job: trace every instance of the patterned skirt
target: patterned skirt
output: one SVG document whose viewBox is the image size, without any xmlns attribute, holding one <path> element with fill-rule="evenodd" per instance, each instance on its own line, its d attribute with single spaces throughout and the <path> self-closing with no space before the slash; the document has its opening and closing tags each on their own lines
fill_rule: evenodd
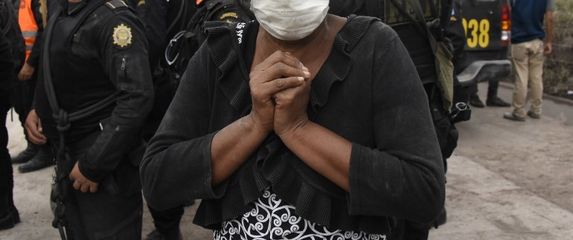
<svg viewBox="0 0 573 240">
<path fill-rule="evenodd" d="M 336 240 L 386 240 L 386 236 L 379 234 L 370 234 L 363 232 L 335 230 L 313 223 L 296 215 L 294 206 L 289 205 L 267 189 L 259 199 L 254 204 L 254 208 L 236 219 L 223 222 L 221 229 L 214 231 L 214 240 L 235 240 L 258 239 L 262 240 L 279 239 Z"/>
</svg>

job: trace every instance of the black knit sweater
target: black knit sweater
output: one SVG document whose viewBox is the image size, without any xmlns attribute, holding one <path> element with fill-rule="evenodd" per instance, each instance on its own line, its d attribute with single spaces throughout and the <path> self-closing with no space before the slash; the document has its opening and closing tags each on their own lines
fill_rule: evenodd
<svg viewBox="0 0 573 240">
<path fill-rule="evenodd" d="M 156 209 L 164 209 L 188 203 L 194 199 L 203 199 L 193 222 L 211 229 L 220 228 L 221 221 L 232 219 L 253 208 L 250 204 L 260 196 L 265 188 L 270 187 L 279 197 L 295 207 L 298 215 L 313 222 L 336 229 L 364 231 L 370 233 L 389 233 L 396 218 L 423 222 L 432 220 L 444 206 L 444 185 L 442 159 L 432 124 L 425 94 L 413 64 L 401 42 L 393 30 L 374 18 L 350 17 L 336 38 L 330 55 L 313 81 L 308 111 L 310 120 L 327 128 L 352 142 L 350 166 L 350 191 L 346 192 L 310 168 L 287 148 L 277 136 L 271 134 L 260 147 L 230 178 L 215 188 L 211 184 L 211 142 L 216 132 L 248 113 L 251 107 L 248 80 L 248 70 L 252 61 L 258 25 L 254 23 L 212 28 L 207 41 L 190 62 L 177 93 L 158 131 L 150 143 L 141 167 L 143 190 L 149 204 Z"/>
</svg>

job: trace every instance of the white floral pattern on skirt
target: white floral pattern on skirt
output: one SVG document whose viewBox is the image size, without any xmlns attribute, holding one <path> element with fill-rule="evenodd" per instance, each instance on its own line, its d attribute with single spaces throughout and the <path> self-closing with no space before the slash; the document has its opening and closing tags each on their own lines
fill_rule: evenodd
<svg viewBox="0 0 573 240">
<path fill-rule="evenodd" d="M 222 228 L 214 231 L 214 240 L 244 240 L 248 239 L 265 240 L 274 239 L 335 240 L 386 240 L 386 236 L 379 234 L 370 234 L 363 232 L 332 230 L 311 222 L 296 215 L 294 206 L 289 205 L 267 189 L 260 198 L 255 201 L 255 205 L 253 209 L 245 214 L 241 217 L 234 220 L 226 221 L 222 223 Z"/>
</svg>

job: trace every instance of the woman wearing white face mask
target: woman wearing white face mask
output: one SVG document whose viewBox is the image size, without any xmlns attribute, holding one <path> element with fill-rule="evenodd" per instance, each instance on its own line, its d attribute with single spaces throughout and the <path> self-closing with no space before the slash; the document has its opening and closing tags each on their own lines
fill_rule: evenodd
<svg viewBox="0 0 573 240">
<path fill-rule="evenodd" d="M 421 222 L 431 221 L 443 207 L 444 196 L 443 165 L 430 117 L 425 94 L 409 56 L 395 33 L 377 19 L 362 17 L 342 18 L 328 14 L 328 0 L 252 0 L 251 7 L 257 22 L 218 26 L 209 29 L 207 41 L 191 60 L 177 93 L 158 131 L 152 140 L 142 163 L 141 170 L 144 193 L 150 205 L 159 210 L 181 205 L 194 199 L 203 199 L 195 217 L 194 223 L 214 230 L 214 239 L 392 239 L 392 231 L 401 218 Z"/>
</svg>

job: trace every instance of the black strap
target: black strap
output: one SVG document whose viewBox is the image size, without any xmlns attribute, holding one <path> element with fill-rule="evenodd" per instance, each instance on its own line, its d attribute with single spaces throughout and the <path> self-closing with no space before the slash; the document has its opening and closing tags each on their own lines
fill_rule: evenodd
<svg viewBox="0 0 573 240">
<path fill-rule="evenodd" d="M 176 33 L 166 46 L 164 53 L 164 57 L 167 64 L 172 68 L 176 68 L 175 64 L 179 58 L 181 53 L 180 50 L 181 41 L 185 41 L 187 39 L 192 39 L 197 37 L 195 31 L 198 24 L 204 17 L 206 14 L 207 9 L 204 7 L 199 7 L 189 21 L 185 25 L 184 29 Z M 169 33 L 174 26 L 176 25 L 176 21 L 174 21 L 169 28 L 167 32 Z M 183 9 L 184 3 L 181 4 L 182 8 L 181 8 L 179 13 L 181 13 L 181 9 Z M 176 71 L 180 72 L 180 69 L 176 69 Z M 184 2 L 187 0 L 182 0 Z"/>
<path fill-rule="evenodd" d="M 384 14 L 384 5 L 383 7 L 384 1 L 376 0 L 366 0 L 364 4 L 364 6 L 366 9 L 366 15 L 369 16 L 376 17 L 382 19 L 385 17 Z"/>
<path fill-rule="evenodd" d="M 439 16 L 440 22 L 440 27 L 445 31 L 450 23 L 450 19 L 454 5 L 454 0 L 442 0 L 440 4 L 441 5 L 440 18 Z"/>
<path fill-rule="evenodd" d="M 178 23 L 181 19 L 185 19 L 182 17 L 187 15 L 188 8 L 186 5 L 187 0 L 180 0 L 181 3 L 179 7 L 179 10 L 176 16 L 168 27 L 166 33 L 168 33 L 169 34 Z"/>
<path fill-rule="evenodd" d="M 65 178 L 61 172 L 62 165 L 58 159 L 65 158 L 65 153 L 59 151 L 63 148 L 61 144 L 57 154 L 56 157 L 56 173 L 52 195 L 53 201 L 55 201 L 54 218 L 52 225 L 58 229 L 61 239 L 67 240 L 65 216 L 65 206 L 63 202 L 65 189 L 66 189 L 62 182 L 64 178 Z M 62 7 L 58 5 L 48 22 L 46 29 L 46 41 L 43 47 L 43 59 L 42 69 L 45 81 L 44 84 L 49 103 L 52 110 L 59 109 L 57 102 L 53 102 L 52 99 L 55 98 L 53 87 L 51 84 L 51 74 L 48 57 L 49 47 L 50 40 L 53 33 L 53 26 L 57 18 L 62 13 Z"/>
</svg>

